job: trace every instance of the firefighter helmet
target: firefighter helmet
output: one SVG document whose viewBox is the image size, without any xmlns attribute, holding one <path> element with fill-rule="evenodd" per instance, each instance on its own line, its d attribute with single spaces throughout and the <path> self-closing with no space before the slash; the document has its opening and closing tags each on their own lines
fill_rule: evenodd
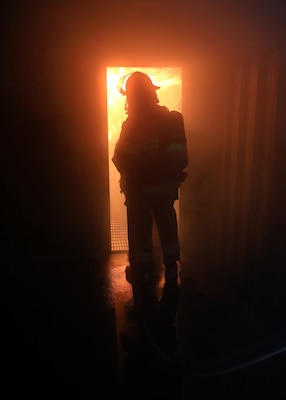
<svg viewBox="0 0 286 400">
<path fill-rule="evenodd" d="M 121 77 L 118 83 L 120 93 L 123 95 L 129 95 L 132 93 L 140 91 L 145 91 L 156 90 L 160 89 L 160 87 L 153 84 L 152 81 L 148 75 L 143 73 L 139 71 L 135 71 L 134 73 Z M 125 85 L 125 90 L 124 88 Z"/>
</svg>

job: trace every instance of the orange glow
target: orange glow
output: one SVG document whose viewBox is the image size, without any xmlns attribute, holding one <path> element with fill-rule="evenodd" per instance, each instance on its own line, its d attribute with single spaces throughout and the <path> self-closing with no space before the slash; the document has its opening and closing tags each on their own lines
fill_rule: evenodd
<svg viewBox="0 0 286 400">
<path fill-rule="evenodd" d="M 119 175 L 111 160 L 116 142 L 119 136 L 122 123 L 126 118 L 125 107 L 125 97 L 118 90 L 118 82 L 122 76 L 127 75 L 137 70 L 148 74 L 154 84 L 161 87 L 157 92 L 160 105 L 165 105 L 171 110 L 181 111 L 182 83 L 181 72 L 181 68 L 177 68 L 167 67 L 163 68 L 129 67 L 107 67 L 106 72 L 107 105 L 108 119 L 109 164 L 110 205 L 111 229 L 111 250 L 114 251 L 118 250 L 123 251 L 128 249 L 126 211 L 124 204 L 124 196 L 120 194 L 119 185 Z"/>
</svg>

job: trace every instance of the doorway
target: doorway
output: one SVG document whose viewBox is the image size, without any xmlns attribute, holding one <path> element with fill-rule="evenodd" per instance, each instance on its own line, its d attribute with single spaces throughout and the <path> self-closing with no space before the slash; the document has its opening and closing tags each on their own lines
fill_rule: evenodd
<svg viewBox="0 0 286 400">
<path fill-rule="evenodd" d="M 110 215 L 111 247 L 112 252 L 128 251 L 127 219 L 126 212 L 126 207 L 124 204 L 124 195 L 120 193 L 119 182 L 119 174 L 111 160 L 114 152 L 115 145 L 119 137 L 122 122 L 126 119 L 125 106 L 125 97 L 121 95 L 118 89 L 118 83 L 121 78 L 137 70 L 147 74 L 156 85 L 161 86 L 157 93 L 159 100 L 159 104 L 167 106 L 171 110 L 182 111 L 182 72 L 180 67 L 106 67 L 107 112 L 108 120 L 108 146 L 109 168 Z M 175 206 L 179 220 L 179 209 L 177 200 Z"/>
</svg>

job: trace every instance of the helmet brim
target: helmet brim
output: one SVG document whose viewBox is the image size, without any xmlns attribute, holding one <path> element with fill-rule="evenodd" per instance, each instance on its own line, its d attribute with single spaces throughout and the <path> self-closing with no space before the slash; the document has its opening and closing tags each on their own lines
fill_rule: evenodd
<svg viewBox="0 0 286 400">
<path fill-rule="evenodd" d="M 126 94 L 127 96 L 127 92 L 121 87 L 121 89 L 119 91 L 121 94 L 125 96 Z M 155 85 L 152 85 L 153 89 L 156 90 L 160 89 L 160 87 Z"/>
<path fill-rule="evenodd" d="M 127 94 L 126 90 L 123 89 L 123 87 L 127 80 L 132 74 L 128 74 L 123 76 L 118 80 L 117 87 L 119 91 L 122 95 L 126 96 Z M 152 84 L 153 89 L 156 90 L 160 89 L 162 87 Z"/>
</svg>

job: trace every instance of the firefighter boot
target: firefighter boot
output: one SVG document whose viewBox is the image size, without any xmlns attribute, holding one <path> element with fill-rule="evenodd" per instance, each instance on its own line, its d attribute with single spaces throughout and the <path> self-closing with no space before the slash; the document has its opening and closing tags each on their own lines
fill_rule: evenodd
<svg viewBox="0 0 286 400">
<path fill-rule="evenodd" d="M 128 264 L 125 269 L 125 274 L 127 282 L 132 283 L 130 284 L 134 283 L 134 279 L 137 279 L 139 282 L 144 283 L 148 283 L 155 279 L 154 278 L 153 268 L 149 267 L 150 268 L 136 268 L 132 267 Z"/>
<path fill-rule="evenodd" d="M 166 263 L 165 264 L 165 283 L 168 285 L 177 285 L 178 279 L 178 269 L 177 262 L 175 261 Z"/>
</svg>

